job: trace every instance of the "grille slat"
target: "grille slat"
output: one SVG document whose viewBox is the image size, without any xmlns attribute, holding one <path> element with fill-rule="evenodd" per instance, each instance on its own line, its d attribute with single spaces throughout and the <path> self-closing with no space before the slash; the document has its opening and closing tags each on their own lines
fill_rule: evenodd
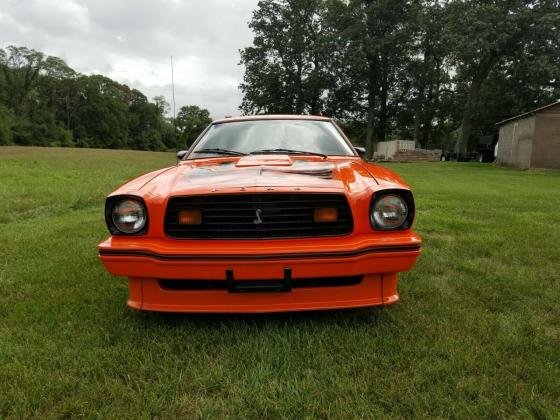
<svg viewBox="0 0 560 420">
<path fill-rule="evenodd" d="M 270 206 L 268 206 L 269 212 L 269 217 L 280 216 L 291 216 L 295 217 L 300 216 L 305 216 L 311 214 L 315 208 L 310 207 L 306 209 L 298 208 L 282 208 L 283 213 L 279 213 L 278 210 L 273 210 L 278 213 L 274 213 Z M 223 211 L 233 212 L 237 214 L 229 214 L 228 217 L 239 217 L 246 216 L 247 212 L 247 208 L 241 209 L 237 209 L 225 208 L 223 209 L 210 209 L 205 211 L 205 215 L 209 217 L 217 216 L 218 217 L 223 217 Z M 293 213 L 284 213 L 288 211 Z M 257 202 L 254 206 L 258 206 Z M 265 208 L 262 205 L 261 208 Z M 306 210 L 308 211 L 301 211 Z"/>
<path fill-rule="evenodd" d="M 310 213 L 300 213 L 296 214 L 270 214 L 267 216 L 271 219 L 278 218 L 299 218 L 308 217 Z M 205 218 L 208 222 L 212 222 L 213 219 L 219 220 L 223 220 L 223 215 L 217 214 L 205 214 Z M 227 218 L 234 219 L 247 219 L 247 214 L 234 215 L 230 214 Z M 254 219 L 254 214 L 253 217 Z"/>
<path fill-rule="evenodd" d="M 165 221 L 165 232 L 170 238 L 183 239 L 197 238 L 202 239 L 252 239 L 333 236 L 348 234 L 352 231 L 353 225 L 350 209 L 344 194 L 294 194 L 268 193 L 266 194 L 252 194 L 173 197 L 169 200 Z M 338 221 L 331 223 L 317 223 L 313 221 L 314 210 L 320 208 L 334 208 L 338 210 Z M 178 213 L 182 210 L 200 210 L 202 214 L 202 225 L 182 225 L 178 223 Z M 258 209 L 262 223 L 255 223 Z"/>
<path fill-rule="evenodd" d="M 309 223 L 300 222 L 295 226 L 290 227 L 286 225 L 285 221 L 268 221 L 266 224 L 267 228 L 276 229 L 276 228 L 289 230 L 290 229 L 306 228 L 315 229 L 317 225 Z M 227 225 L 233 228 L 240 228 L 251 229 L 255 227 L 253 223 L 249 222 L 238 222 L 234 223 L 230 222 Z M 212 224 L 206 223 L 206 230 L 220 230 L 224 228 L 223 224 L 216 223 Z M 185 226 L 177 223 L 170 224 L 167 225 L 170 227 L 181 228 Z M 348 223 L 348 220 L 341 220 L 340 223 Z"/>
</svg>

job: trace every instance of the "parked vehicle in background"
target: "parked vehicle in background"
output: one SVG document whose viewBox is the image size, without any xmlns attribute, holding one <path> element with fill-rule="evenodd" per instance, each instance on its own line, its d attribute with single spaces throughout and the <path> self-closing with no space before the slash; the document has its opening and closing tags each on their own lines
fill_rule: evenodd
<svg viewBox="0 0 560 420">
<path fill-rule="evenodd" d="M 477 162 L 484 163 L 493 162 L 495 158 L 494 154 L 496 145 L 498 140 L 495 135 L 487 135 L 476 138 L 476 143 L 472 151 L 471 151 L 465 156 L 461 156 L 457 153 L 453 151 L 443 151 L 440 160 L 443 161 L 448 161 L 452 160 L 456 161 Z"/>
</svg>

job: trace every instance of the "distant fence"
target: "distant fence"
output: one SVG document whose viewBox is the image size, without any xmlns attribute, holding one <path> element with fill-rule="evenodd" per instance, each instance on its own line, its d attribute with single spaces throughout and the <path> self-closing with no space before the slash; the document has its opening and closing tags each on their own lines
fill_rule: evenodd
<svg viewBox="0 0 560 420">
<path fill-rule="evenodd" d="M 415 142 L 410 140 L 391 140 L 393 141 L 379 142 L 377 145 L 377 150 L 374 155 L 375 160 L 402 161 L 439 161 L 441 157 L 442 151 L 441 149 L 430 150 L 426 149 L 415 148 Z"/>
<path fill-rule="evenodd" d="M 377 143 L 377 147 L 376 154 L 383 157 L 385 159 L 390 159 L 397 153 L 402 151 L 413 150 L 415 149 L 415 142 L 410 140 L 394 140 L 390 141 L 381 142 Z"/>
</svg>

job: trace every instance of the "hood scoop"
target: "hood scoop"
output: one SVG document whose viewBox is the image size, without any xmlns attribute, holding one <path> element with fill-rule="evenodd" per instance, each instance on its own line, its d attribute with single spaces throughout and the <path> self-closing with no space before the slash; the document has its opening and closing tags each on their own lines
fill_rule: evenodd
<svg viewBox="0 0 560 420">
<path fill-rule="evenodd" d="M 334 164 L 327 162 L 316 162 L 296 159 L 292 161 L 288 156 L 258 156 L 242 157 L 247 161 L 239 166 L 239 162 L 228 162 L 217 165 L 196 166 L 185 173 L 185 180 L 190 183 L 205 184 L 231 184 L 236 186 L 255 185 L 263 184 L 268 186 L 277 185 L 306 185 L 309 181 L 303 178 L 317 178 L 327 180 L 333 179 Z"/>
<path fill-rule="evenodd" d="M 265 166 L 291 166 L 293 162 L 289 155 L 248 155 L 240 158 L 235 165 L 237 167 Z"/>
</svg>

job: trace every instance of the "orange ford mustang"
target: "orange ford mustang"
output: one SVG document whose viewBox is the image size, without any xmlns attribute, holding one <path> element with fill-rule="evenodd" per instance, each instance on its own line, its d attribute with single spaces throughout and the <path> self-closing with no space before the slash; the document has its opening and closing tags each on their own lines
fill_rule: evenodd
<svg viewBox="0 0 560 420">
<path fill-rule="evenodd" d="M 143 175 L 125 184 L 107 197 L 104 216 L 112 237 L 98 245 L 100 259 L 111 274 L 128 277 L 130 307 L 145 310 L 176 312 L 272 312 L 344 308 L 391 304 L 398 300 L 397 273 L 411 269 L 420 253 L 421 238 L 411 230 L 415 210 L 413 196 L 407 184 L 395 172 L 364 161 L 336 124 L 329 118 L 309 116 L 254 116 L 214 121 L 199 137 L 188 151 L 178 152 L 178 165 Z"/>
</svg>

